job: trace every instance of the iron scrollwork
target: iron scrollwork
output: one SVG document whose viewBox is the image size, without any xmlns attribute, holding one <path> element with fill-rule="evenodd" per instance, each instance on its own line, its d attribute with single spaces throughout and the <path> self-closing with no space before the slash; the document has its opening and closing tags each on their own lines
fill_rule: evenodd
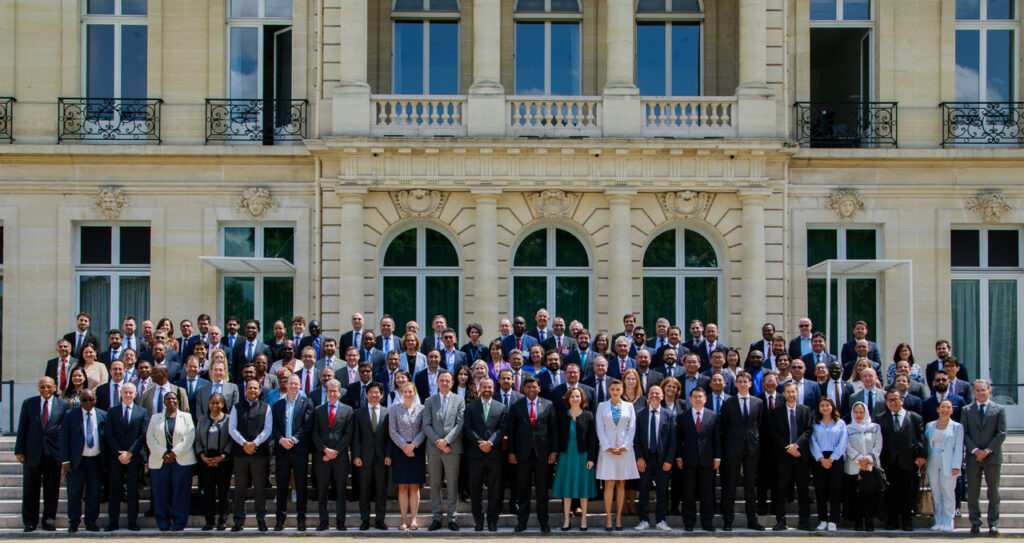
<svg viewBox="0 0 1024 543">
<path fill-rule="evenodd" d="M 219 99 L 206 99 L 206 141 L 244 141 L 261 142 L 268 145 L 278 141 L 300 141 L 306 137 L 308 100 Z"/>
<path fill-rule="evenodd" d="M 0 141 L 6 140 L 9 144 L 14 142 L 13 133 L 13 104 L 16 100 L 11 97 L 0 97 Z"/>
<path fill-rule="evenodd" d="M 63 97 L 58 99 L 59 114 L 58 125 L 58 142 L 69 141 L 107 141 L 160 142 L 160 114 L 162 99 L 142 98 L 71 98 Z"/>
<path fill-rule="evenodd" d="M 1019 145 L 1024 144 L 1024 103 L 1018 102 L 945 102 L 940 104 L 943 122 L 943 145 L 958 144 L 1002 144 Z"/>
<path fill-rule="evenodd" d="M 797 138 L 801 145 L 825 148 L 857 148 L 869 146 L 897 144 L 897 102 L 797 102 L 795 106 L 796 116 Z"/>
</svg>

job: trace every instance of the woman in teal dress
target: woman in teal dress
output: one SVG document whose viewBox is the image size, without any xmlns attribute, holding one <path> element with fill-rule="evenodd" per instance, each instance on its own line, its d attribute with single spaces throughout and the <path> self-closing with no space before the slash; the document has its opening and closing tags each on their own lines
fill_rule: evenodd
<svg viewBox="0 0 1024 543">
<path fill-rule="evenodd" d="M 561 529 L 565 531 L 569 530 L 571 503 L 574 498 L 579 498 L 582 512 L 580 524 L 580 531 L 587 531 L 587 513 L 588 499 L 597 494 L 594 467 L 597 456 L 597 439 L 593 413 L 587 410 L 586 398 L 581 389 L 574 387 L 568 389 L 563 399 L 565 409 L 558 418 L 559 426 L 559 455 L 553 487 L 552 497 L 563 499 L 564 520 Z"/>
</svg>

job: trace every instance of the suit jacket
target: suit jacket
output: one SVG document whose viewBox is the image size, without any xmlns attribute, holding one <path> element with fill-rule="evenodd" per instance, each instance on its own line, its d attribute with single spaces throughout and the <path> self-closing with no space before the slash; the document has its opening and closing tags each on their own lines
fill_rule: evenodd
<svg viewBox="0 0 1024 543">
<path fill-rule="evenodd" d="M 538 396 L 535 405 L 535 424 L 531 424 L 529 409 L 529 399 L 523 395 L 512 407 L 508 420 L 509 454 L 515 454 L 518 461 L 526 461 L 529 457 L 531 451 L 535 453 L 539 462 L 545 463 L 550 453 L 554 452 L 559 442 L 559 434 L 554 405 L 548 400 Z"/>
<path fill-rule="evenodd" d="M 72 348 L 71 356 L 76 359 L 80 358 L 81 352 L 81 348 L 76 348 L 76 344 L 77 330 L 64 335 L 63 339 L 69 342 Z M 85 333 L 85 337 L 82 342 L 83 347 L 88 342 L 92 343 L 96 346 L 96 350 L 99 351 L 99 338 L 88 329 Z"/>
<path fill-rule="evenodd" d="M 95 391 L 96 401 L 96 407 L 105 411 L 109 410 L 114 405 L 120 405 L 120 401 L 119 397 L 113 404 L 111 401 L 111 388 L 113 388 L 113 383 L 109 381 L 96 387 Z"/>
<path fill-rule="evenodd" d="M 930 395 L 930 389 L 922 383 L 917 381 L 911 380 L 909 384 L 909 392 L 915 396 L 922 401 L 927 399 Z"/>
<path fill-rule="evenodd" d="M 805 376 L 814 374 L 813 370 L 816 364 L 815 358 L 816 354 L 812 352 L 801 357 L 806 366 L 806 371 Z M 835 356 L 826 352 L 820 353 L 820 361 L 825 363 L 826 367 L 832 363 L 830 362 L 837 360 Z"/>
<path fill-rule="evenodd" d="M 689 352 L 694 352 L 697 346 L 704 341 L 703 335 L 699 338 L 695 339 L 691 336 L 681 343 Z M 656 337 L 655 340 L 656 343 Z"/>
<path fill-rule="evenodd" d="M 538 341 L 538 343 L 541 343 L 540 337 L 539 328 L 535 327 L 525 333 Z M 545 334 L 544 339 L 554 336 L 554 332 L 552 328 L 548 327 L 545 330 Z"/>
<path fill-rule="evenodd" d="M 570 353 L 578 349 L 578 346 L 574 338 L 568 335 L 563 335 L 562 342 L 562 348 L 559 353 L 564 361 Z M 546 340 L 540 343 L 545 350 L 557 350 L 555 334 L 548 334 Z"/>
<path fill-rule="evenodd" d="M 760 426 L 763 415 L 764 405 L 760 399 L 751 395 L 748 402 L 748 414 L 745 420 L 742 411 L 742 405 L 739 397 L 735 396 L 728 398 L 723 405 L 721 415 L 723 451 L 725 457 L 738 457 L 746 455 L 759 456 L 760 452 Z"/>
<path fill-rule="evenodd" d="M 848 363 L 851 363 L 856 361 L 858 357 L 855 348 L 858 341 L 854 339 L 844 344 L 841 349 L 840 360 L 844 366 Z M 867 358 L 872 361 L 877 365 L 881 365 L 881 356 L 877 344 L 874 342 L 869 340 L 869 350 Z"/>
<path fill-rule="evenodd" d="M 307 335 L 302 337 L 296 350 L 296 357 L 301 359 L 301 350 L 308 346 L 314 346 L 314 339 L 312 335 Z M 317 354 L 318 358 L 322 353 L 322 347 L 324 342 L 330 338 L 325 335 L 321 334 L 320 339 L 321 352 Z M 345 345 L 344 343 L 339 343 L 339 353 L 343 354 L 349 345 Z"/>
<path fill-rule="evenodd" d="M 209 399 L 213 393 L 213 382 L 206 382 L 202 386 L 198 387 L 194 395 L 195 403 L 190 403 L 197 416 L 197 420 L 209 414 Z M 229 414 L 233 408 L 243 397 L 240 393 L 237 385 L 226 381 L 222 383 L 221 392 L 225 400 L 224 412 Z"/>
<path fill-rule="evenodd" d="M 930 388 L 932 385 L 934 374 L 941 368 L 940 361 L 937 359 L 928 363 L 925 368 L 926 382 Z M 967 382 L 969 382 L 968 372 L 963 364 L 961 364 L 956 377 L 960 380 Z"/>
<path fill-rule="evenodd" d="M 608 375 L 616 379 L 621 379 L 623 374 L 621 366 L 621 362 L 618 356 L 615 356 L 608 360 Z M 626 370 L 631 369 L 637 369 L 636 361 L 630 357 L 625 360 L 626 366 Z"/>
<path fill-rule="evenodd" d="M 507 394 L 508 394 L 507 410 L 506 423 L 512 407 L 520 398 L 524 397 L 524 395 L 511 389 Z M 494 400 L 498 401 L 505 404 L 505 393 L 499 388 L 496 389 L 493 395 Z M 508 435 L 506 430 L 506 436 Z"/>
<path fill-rule="evenodd" d="M 307 395 L 313 404 L 314 409 L 326 402 L 325 389 L 321 386 L 314 389 Z M 346 390 L 343 386 L 342 391 L 342 395 L 339 399 L 339 402 L 344 403 L 344 397 Z M 384 403 L 385 398 L 382 398 L 381 402 Z"/>
<path fill-rule="evenodd" d="M 815 381 L 807 379 L 805 373 L 805 377 L 802 382 L 804 383 L 803 398 L 802 404 L 810 408 L 812 413 L 817 409 L 817 404 L 821 394 L 820 385 Z M 780 383 L 779 391 L 782 388 Z"/>
<path fill-rule="evenodd" d="M 253 361 L 258 354 L 265 354 L 269 360 L 272 359 L 270 349 L 266 344 L 261 341 L 257 341 L 251 359 L 246 357 L 246 348 L 247 342 L 244 338 L 240 337 L 235 343 L 234 347 L 231 351 L 230 376 L 231 381 L 237 383 L 241 382 L 241 371 L 242 367 Z"/>
<path fill-rule="evenodd" d="M 361 381 L 357 381 L 357 382 L 349 384 L 343 396 L 340 401 L 347 403 L 354 410 L 361 408 L 363 400 L 365 399 L 361 390 L 363 385 Z"/>
<path fill-rule="evenodd" d="M 492 397 L 488 411 L 488 416 L 485 422 L 484 417 L 483 400 L 477 400 L 468 404 L 465 409 L 465 419 L 463 430 L 465 456 L 471 460 L 488 459 L 496 461 L 502 461 L 505 455 L 501 449 L 501 444 L 506 434 L 507 426 L 508 411 L 497 397 Z M 491 449 L 487 454 L 480 450 L 479 441 L 488 441 L 491 445 Z"/>
<path fill-rule="evenodd" d="M 55 385 L 59 388 L 60 382 L 58 373 L 59 369 L 58 363 L 60 359 L 55 357 L 48 360 L 45 368 L 44 375 L 54 380 Z M 67 366 L 68 382 L 67 384 L 70 384 L 70 373 L 76 362 L 74 358 L 69 357 Z M 58 395 L 64 391 L 58 390 L 56 394 Z"/>
<path fill-rule="evenodd" d="M 421 403 L 425 404 L 426 400 L 430 397 L 430 390 L 429 375 L 427 369 L 415 375 L 414 382 Z"/>
<path fill-rule="evenodd" d="M 190 416 L 182 416 L 175 416 L 175 426 L 172 435 L 171 451 L 176 454 L 176 464 L 183 466 L 195 465 L 196 457 L 194 450 L 195 428 Z M 151 416 L 146 436 L 149 453 L 148 467 L 151 471 L 163 467 L 163 454 L 167 451 L 166 432 L 166 419 L 164 413 L 158 413 Z"/>
<path fill-rule="evenodd" d="M 554 383 L 552 374 L 545 369 L 536 375 L 539 384 L 541 388 L 541 396 L 555 403 L 557 408 L 557 404 L 556 400 L 560 400 L 560 398 L 554 398 L 554 390 L 557 386 Z M 564 371 L 559 370 L 559 376 L 560 384 L 565 383 L 565 376 Z"/>
<path fill-rule="evenodd" d="M 148 344 L 140 335 L 130 336 L 134 339 L 129 339 L 128 335 L 123 336 L 122 347 L 125 348 L 132 348 L 138 353 L 148 349 Z"/>
<path fill-rule="evenodd" d="M 877 419 L 877 416 L 887 410 L 885 403 L 885 394 L 884 390 L 874 389 L 872 398 L 873 406 L 870 406 L 872 420 Z M 850 401 L 851 409 L 853 405 L 859 402 L 863 402 L 867 406 L 867 397 L 866 390 L 862 389 L 853 394 Z M 849 424 L 851 416 L 848 413 L 844 420 Z"/>
<path fill-rule="evenodd" d="M 452 454 L 457 455 L 463 452 L 463 443 L 462 436 L 466 406 L 464 398 L 453 392 L 448 393 L 447 412 L 442 412 L 441 393 L 430 397 L 424 403 L 422 422 L 422 430 L 426 437 L 427 453 L 428 457 L 441 455 L 441 451 L 433 444 L 438 440 L 443 438 L 449 445 Z"/>
<path fill-rule="evenodd" d="M 951 384 L 949 391 L 963 398 L 966 403 L 970 403 L 974 401 L 972 385 L 968 381 L 962 380 L 958 377 L 956 382 Z"/>
<path fill-rule="evenodd" d="M 441 353 L 441 365 L 450 371 L 454 374 L 461 366 L 469 364 L 466 354 L 460 350 L 456 349 L 453 354 L 453 364 L 448 362 L 448 357 L 447 352 L 442 346 Z"/>
<path fill-rule="evenodd" d="M 788 345 L 788 352 L 792 360 L 802 358 L 803 354 L 801 346 L 801 341 L 802 337 L 798 333 L 798 335 L 791 339 Z"/>
<path fill-rule="evenodd" d="M 362 333 L 366 333 L 365 328 L 360 335 L 360 341 L 354 341 L 354 330 L 350 330 L 341 335 L 339 339 L 339 353 L 344 354 L 348 347 L 355 345 L 358 348 L 362 349 L 361 339 Z M 307 338 L 310 338 L 308 345 L 312 345 L 312 336 L 305 336 L 302 341 L 306 341 Z"/>
<path fill-rule="evenodd" d="M 595 416 L 590 410 L 583 410 L 576 419 L 576 446 L 578 452 L 587 454 L 587 460 L 596 464 L 599 452 Z M 559 439 L 557 453 L 564 454 L 568 452 L 572 418 L 567 409 L 563 409 L 556 417 Z"/>
<path fill-rule="evenodd" d="M 766 362 L 772 350 L 771 347 L 771 342 L 761 339 L 749 345 L 747 353 L 749 353 L 754 350 L 761 351 L 764 356 Z"/>
<path fill-rule="evenodd" d="M 773 410 L 769 408 L 769 393 L 763 392 L 757 396 L 762 403 L 762 415 L 759 424 L 759 443 L 761 452 L 763 457 L 768 456 L 773 457 L 776 451 L 773 441 Z M 786 402 L 780 390 L 776 390 L 772 404 L 776 407 Z"/>
<path fill-rule="evenodd" d="M 789 454 L 783 450 L 791 443 L 797 443 L 801 455 L 797 460 L 804 462 L 810 462 L 811 457 L 810 446 L 810 438 L 813 431 L 813 419 L 811 409 L 805 405 L 797 404 L 795 412 L 797 440 L 791 441 L 788 407 L 784 401 L 776 403 L 775 411 L 770 415 L 773 441 L 777 456 Z"/>
<path fill-rule="evenodd" d="M 735 378 L 730 372 L 722 371 L 722 374 L 725 380 L 725 384 L 724 393 L 728 395 L 733 395 L 736 393 Z M 709 381 L 715 373 L 713 369 L 709 369 L 702 373 L 707 376 Z"/>
<path fill-rule="evenodd" d="M 145 392 L 140 400 L 141 406 L 150 411 L 150 418 L 157 412 L 153 411 L 153 397 L 159 387 L 154 382 Z M 170 386 L 171 390 L 177 394 L 179 399 L 178 406 L 178 410 L 186 412 L 190 412 L 190 406 L 187 395 L 184 389 L 172 384 Z"/>
<path fill-rule="evenodd" d="M 564 404 L 563 398 L 570 388 L 563 378 L 563 382 L 552 390 L 549 398 L 555 406 L 559 416 L 567 409 Z M 594 388 L 579 382 L 575 387 L 582 390 L 587 403 L 586 411 L 587 410 L 595 414 L 597 409 L 596 392 Z"/>
<path fill-rule="evenodd" d="M 923 404 L 922 400 L 909 392 L 904 397 L 903 408 L 913 412 L 920 416 L 923 414 Z"/>
<path fill-rule="evenodd" d="M 221 348 L 230 354 L 234 350 L 229 336 L 226 332 L 222 336 L 220 342 Z M 235 336 L 235 346 L 240 342 L 246 342 L 245 338 L 243 334 L 240 333 Z"/>
<path fill-rule="evenodd" d="M 69 408 L 68 403 L 55 395 L 51 399 L 51 406 L 46 426 L 43 427 L 41 418 L 42 400 L 41 396 L 34 396 L 24 400 L 20 411 L 15 448 L 15 455 L 25 455 L 25 465 L 32 467 L 39 466 L 44 456 L 49 456 L 56 460 L 60 457 L 60 444 L 62 429 L 62 423 Z"/>
<path fill-rule="evenodd" d="M 694 418 L 694 411 L 692 407 L 677 416 L 677 433 L 679 440 L 675 457 L 682 459 L 684 467 L 699 467 L 712 468 L 714 459 L 722 458 L 720 418 L 711 409 L 703 408 L 701 412 L 701 428 L 698 433 Z"/>
<path fill-rule="evenodd" d="M 186 394 L 188 397 L 189 406 L 196 406 L 196 394 L 203 385 L 210 384 L 209 380 L 199 377 L 198 376 L 192 394 L 187 393 L 188 389 L 187 376 L 184 376 L 174 384 L 187 392 Z M 225 407 L 226 410 L 230 410 Z M 193 411 L 197 411 L 194 408 Z M 193 418 L 195 422 L 195 417 L 193 417 Z"/>
<path fill-rule="evenodd" d="M 105 435 L 111 465 L 118 462 L 117 457 L 120 451 L 126 451 L 131 453 L 133 462 L 143 463 L 143 452 L 146 441 L 146 434 L 149 422 L 149 414 L 146 410 L 137 406 L 132 407 L 130 417 L 126 424 L 123 413 L 123 406 L 119 405 L 107 410 L 107 431 Z"/>
<path fill-rule="evenodd" d="M 420 352 L 425 355 L 434 349 L 441 350 L 444 348 L 442 343 L 437 339 L 439 338 L 432 333 L 425 334 L 421 342 Z"/>
<path fill-rule="evenodd" d="M 348 453 L 353 441 L 355 432 L 355 425 L 351 423 L 355 413 L 351 407 L 339 401 L 335 414 L 334 425 L 329 425 L 329 410 L 330 404 L 324 403 L 317 407 L 313 415 L 313 424 L 311 434 L 312 445 L 315 450 L 314 458 L 319 459 L 322 455 L 325 448 L 329 448 L 339 452 L 339 457 L 347 465 Z"/>
<path fill-rule="evenodd" d="M 708 350 L 708 344 L 706 339 L 704 339 L 691 350 L 696 352 L 700 358 L 701 363 L 700 368 L 701 372 L 707 371 L 711 368 Z M 727 345 L 720 341 L 716 341 L 715 346 L 716 349 L 730 349 Z M 678 360 L 682 360 L 681 356 Z"/>
<path fill-rule="evenodd" d="M 651 411 L 650 407 L 646 406 L 637 411 L 637 423 L 634 441 L 633 449 L 637 459 L 646 459 L 649 454 L 653 452 L 659 463 L 672 463 L 676 457 L 676 449 L 678 438 L 676 432 L 676 417 L 666 409 L 661 409 L 658 425 L 658 448 L 655 452 L 650 450 L 650 421 Z M 660 469 L 660 466 L 649 466 L 648 469 Z"/>
<path fill-rule="evenodd" d="M 72 469 L 77 469 L 80 464 L 86 441 L 84 426 L 85 414 L 83 408 L 76 408 L 69 411 L 63 420 L 61 433 L 59 463 L 70 462 Z M 94 437 L 96 444 L 100 450 L 99 458 L 105 463 L 107 450 L 103 437 L 106 433 L 107 412 L 94 408 L 92 412 L 96 418 L 97 432 Z"/>
<path fill-rule="evenodd" d="M 952 477 L 952 469 L 961 469 L 964 456 L 964 426 L 952 420 L 943 439 L 941 451 L 937 451 L 938 457 L 934 459 L 928 458 L 932 462 L 937 462 L 941 475 Z M 937 421 L 932 421 L 925 424 L 925 438 L 923 442 L 926 452 L 926 457 L 930 457 L 932 452 L 933 436 Z"/>
<path fill-rule="evenodd" d="M 517 348 L 517 340 L 516 335 L 512 334 L 501 339 L 503 346 L 505 360 L 508 360 L 509 354 L 511 351 Z M 537 338 L 528 334 L 524 334 L 522 337 L 522 350 L 527 356 L 530 349 L 534 345 L 538 344 Z M 529 357 L 524 356 L 524 359 Z"/>
<path fill-rule="evenodd" d="M 938 394 L 933 394 L 923 402 L 921 415 L 925 424 L 938 419 L 937 407 L 938 403 Z M 950 400 L 953 406 L 953 412 L 950 418 L 957 422 L 961 421 L 962 408 L 966 405 L 964 399 L 957 395 L 947 393 L 946 398 Z"/>
<path fill-rule="evenodd" d="M 100 353 L 99 357 L 99 361 L 103 363 L 107 368 L 109 370 L 110 365 L 113 360 L 120 359 L 126 349 L 123 347 L 118 350 L 117 356 L 115 357 L 112 350 L 107 350 Z"/>
<path fill-rule="evenodd" d="M 298 441 L 290 450 L 276 447 L 277 442 L 286 435 L 286 411 L 288 403 L 285 396 L 271 407 L 273 420 L 272 441 L 275 445 L 275 454 L 284 454 L 289 452 L 300 455 L 304 458 L 310 452 L 309 441 L 309 435 L 311 430 L 313 406 L 311 400 L 302 394 L 296 396 L 292 420 L 292 437 Z"/>
<path fill-rule="evenodd" d="M 914 463 L 915 459 L 925 457 L 924 430 L 922 418 L 917 413 L 904 409 L 904 414 L 899 428 L 895 428 L 892 413 L 888 410 L 873 421 L 880 425 L 883 445 L 881 459 L 883 467 L 895 465 L 902 469 L 908 470 L 917 468 Z"/>
<path fill-rule="evenodd" d="M 308 370 L 301 364 L 299 364 L 299 368 L 293 373 L 299 376 L 300 380 L 300 391 L 305 392 L 305 386 L 307 378 L 307 372 L 312 373 L 311 378 L 311 386 L 310 391 L 319 386 L 320 386 L 319 371 L 314 367 Z"/>
<path fill-rule="evenodd" d="M 1006 413 L 1004 407 L 994 402 L 990 399 L 987 403 L 984 421 L 982 421 L 978 403 L 974 402 L 964 407 L 961 413 L 961 421 L 964 426 L 964 440 L 966 452 L 970 456 L 975 449 L 990 450 L 992 454 L 985 459 L 985 463 L 1002 464 L 1002 445 L 1006 437 Z"/>
<path fill-rule="evenodd" d="M 852 406 L 851 399 L 854 394 L 854 390 L 852 385 L 845 381 L 840 381 L 840 391 L 841 397 L 839 402 L 836 402 L 841 416 L 845 419 L 850 412 Z M 835 402 L 833 386 L 831 380 L 819 385 L 819 398 L 826 396 L 831 397 Z"/>
<path fill-rule="evenodd" d="M 404 349 L 401 344 L 402 342 L 401 338 L 393 334 L 391 337 L 391 346 L 390 350 L 393 351 L 402 352 Z M 387 351 L 384 350 L 384 335 L 377 335 L 375 343 L 375 348 L 383 352 L 386 357 Z"/>
<path fill-rule="evenodd" d="M 382 402 L 378 406 L 378 424 L 375 432 L 373 429 L 369 406 L 358 409 L 353 413 L 354 423 L 352 446 L 352 457 L 361 459 L 365 467 L 373 465 L 384 465 L 384 459 L 390 457 L 390 449 L 388 445 L 390 441 L 389 432 L 388 409 Z"/>
<path fill-rule="evenodd" d="M 678 362 L 671 368 L 664 364 L 657 366 L 658 367 L 652 366 L 651 369 L 661 374 L 665 377 L 676 377 L 677 379 L 681 376 L 685 374 L 685 369 L 682 364 Z"/>
<path fill-rule="evenodd" d="M 673 347 L 669 344 L 665 344 L 661 348 L 657 350 L 652 361 L 651 367 L 659 367 L 664 365 L 664 352 Z M 685 346 L 685 344 L 680 344 L 676 349 L 678 354 L 677 357 L 677 365 L 682 366 L 683 357 L 693 350 Z M 611 361 L 609 361 L 609 373 L 611 366 Z M 704 368 L 703 361 L 702 363 L 702 371 Z M 707 367 L 711 367 L 709 363 Z"/>
</svg>

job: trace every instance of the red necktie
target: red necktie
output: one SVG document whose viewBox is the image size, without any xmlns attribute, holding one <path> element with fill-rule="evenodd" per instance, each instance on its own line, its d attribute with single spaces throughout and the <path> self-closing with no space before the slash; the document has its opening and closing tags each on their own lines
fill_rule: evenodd
<svg viewBox="0 0 1024 543">
<path fill-rule="evenodd" d="M 520 338 L 518 339 L 517 340 L 517 348 L 518 350 L 522 350 L 522 339 Z"/>
<path fill-rule="evenodd" d="M 620 375 L 624 376 L 624 375 L 626 371 L 626 362 L 623 358 L 623 360 L 620 360 L 620 364 L 621 368 Z"/>
<path fill-rule="evenodd" d="M 311 378 L 312 372 L 308 370 L 307 369 L 305 373 L 306 375 L 305 392 L 307 395 L 310 393 L 311 387 Z"/>
<path fill-rule="evenodd" d="M 536 422 L 536 415 L 533 401 L 531 401 L 530 404 L 530 416 L 531 426 L 535 426 Z"/>
<path fill-rule="evenodd" d="M 768 396 L 769 404 L 769 408 L 770 410 L 774 410 L 774 396 L 773 394 Z"/>
<path fill-rule="evenodd" d="M 329 407 L 329 426 L 333 426 L 333 425 L 335 418 L 335 407 L 332 403 Z"/>
<path fill-rule="evenodd" d="M 561 352 L 562 348 L 562 342 L 560 338 L 557 338 L 556 342 L 558 351 Z"/>
<path fill-rule="evenodd" d="M 701 413 L 699 410 L 697 413 L 696 425 L 696 429 L 697 433 L 700 433 L 702 425 L 701 422 Z"/>
<path fill-rule="evenodd" d="M 67 362 L 63 360 L 59 362 L 61 367 L 60 380 L 60 385 L 59 389 L 62 393 L 66 389 L 67 385 Z"/>
<path fill-rule="evenodd" d="M 43 402 L 43 407 L 41 417 L 42 428 L 46 428 L 49 416 L 49 402 L 44 399 Z"/>
</svg>

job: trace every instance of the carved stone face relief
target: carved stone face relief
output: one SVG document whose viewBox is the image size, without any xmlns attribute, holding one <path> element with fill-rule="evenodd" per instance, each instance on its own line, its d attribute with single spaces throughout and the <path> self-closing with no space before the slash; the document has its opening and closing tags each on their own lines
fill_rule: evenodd
<svg viewBox="0 0 1024 543">
<path fill-rule="evenodd" d="M 414 189 L 391 193 L 391 197 L 396 209 L 402 217 L 426 217 L 437 218 L 441 213 L 448 198 L 448 192 L 433 191 L 422 189 Z"/>
<path fill-rule="evenodd" d="M 865 209 L 865 204 L 857 192 L 853 190 L 841 189 L 833 192 L 826 202 L 826 207 L 834 211 L 840 220 L 852 220 L 858 212 Z"/>
<path fill-rule="evenodd" d="M 122 211 L 127 205 L 127 200 L 123 190 L 121 188 L 113 186 L 99 187 L 99 192 L 95 201 L 95 206 L 102 216 L 107 219 L 115 219 L 119 218 Z"/>
<path fill-rule="evenodd" d="M 250 187 L 244 191 L 238 202 L 237 208 L 237 212 L 242 215 L 248 215 L 255 219 L 261 219 L 265 217 L 267 213 L 277 205 L 270 193 L 269 189 L 262 187 Z"/>
<path fill-rule="evenodd" d="M 967 200 L 966 205 L 967 209 L 980 215 L 983 222 L 988 223 L 997 223 L 1002 221 L 1003 216 L 1012 211 L 1012 208 L 1001 193 L 995 192 L 982 193 L 975 197 Z"/>
<path fill-rule="evenodd" d="M 691 191 L 683 191 L 658 194 L 657 198 L 666 216 L 671 219 L 680 218 L 689 219 L 698 218 L 703 219 L 710 208 L 714 198 L 712 193 Z"/>
</svg>

